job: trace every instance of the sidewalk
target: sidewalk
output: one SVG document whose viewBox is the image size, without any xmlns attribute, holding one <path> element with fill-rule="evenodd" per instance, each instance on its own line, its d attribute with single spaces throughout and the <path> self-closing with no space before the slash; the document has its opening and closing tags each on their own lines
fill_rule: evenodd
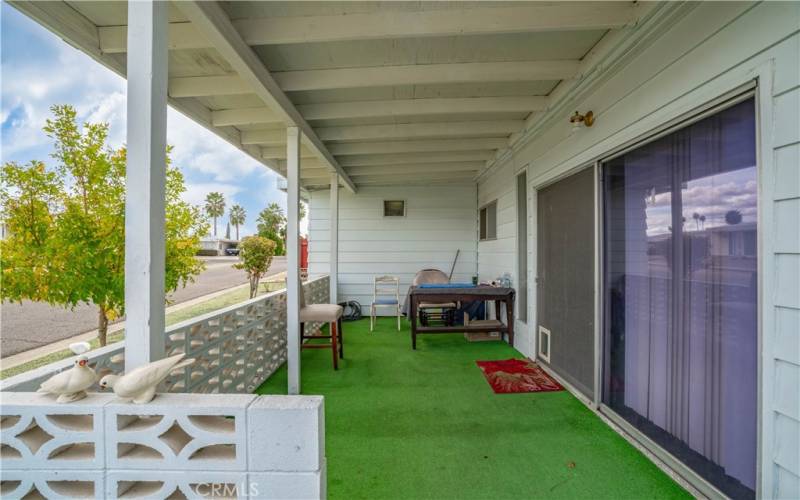
<svg viewBox="0 0 800 500">
<path fill-rule="evenodd" d="M 96 329 L 43 346 L 12 355 L 4 358 L 0 361 L 3 371 L 20 365 L 69 348 L 70 344 L 83 341 L 89 341 L 97 337 L 98 331 Z M 166 308 L 165 312 L 168 314 L 189 308 L 229 293 L 249 287 L 246 283 L 198 297 Z M 107 332 L 108 336 L 125 328 L 125 320 L 110 325 Z M 285 276 L 285 271 L 265 277 L 270 281 L 281 281 Z"/>
</svg>

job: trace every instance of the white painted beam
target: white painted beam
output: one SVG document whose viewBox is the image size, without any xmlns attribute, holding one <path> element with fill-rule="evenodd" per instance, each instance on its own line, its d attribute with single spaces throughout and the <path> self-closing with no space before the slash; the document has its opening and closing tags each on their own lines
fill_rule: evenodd
<svg viewBox="0 0 800 500">
<path fill-rule="evenodd" d="M 281 144 L 285 144 L 286 138 L 286 134 L 285 130 L 277 129 L 270 129 L 266 130 L 257 130 L 241 131 L 241 143 L 244 145 L 260 145 L 277 146 Z"/>
<path fill-rule="evenodd" d="M 129 35 L 131 48 L 127 60 L 127 155 L 125 221 L 125 307 L 126 317 L 125 371 L 129 372 L 135 368 L 164 357 L 165 345 L 165 198 L 168 52 L 166 47 L 168 3 L 151 0 L 128 2 Z"/>
<path fill-rule="evenodd" d="M 578 76 L 579 60 L 560 60 L 554 61 L 464 63 L 365 67 L 277 72 L 271 74 L 281 91 L 299 91 L 408 85 L 531 81 L 571 79 Z M 232 95 L 254 93 L 253 88 L 242 79 L 234 75 L 182 77 L 170 80 L 170 97 L 193 97 L 215 95 Z"/>
<path fill-rule="evenodd" d="M 491 113 L 526 113 L 546 109 L 547 98 L 542 96 L 524 96 L 518 97 L 441 98 L 364 101 L 311 104 L 296 106 L 306 120 L 344 119 L 436 115 L 442 114 Z M 267 107 L 228 109 L 213 112 L 214 125 L 229 126 L 276 123 L 279 119 Z"/>
<path fill-rule="evenodd" d="M 191 23 L 187 22 L 168 23 L 168 46 L 170 50 L 194 49 L 211 48 L 211 45 Z M 100 49 L 105 53 L 123 53 L 127 51 L 126 26 L 98 26 L 97 31 L 99 37 Z"/>
<path fill-rule="evenodd" d="M 326 169 L 317 169 L 307 170 L 307 169 L 302 171 L 300 176 L 302 184 L 307 184 L 307 181 L 312 180 L 325 179 L 326 184 L 330 178 L 331 172 Z"/>
<path fill-rule="evenodd" d="M 298 127 L 288 127 L 286 132 L 287 140 L 287 227 L 286 231 L 287 261 L 287 351 L 288 395 L 300 394 L 301 386 L 300 374 L 301 370 L 301 345 L 299 327 L 300 323 L 299 318 L 300 299 L 298 294 L 303 293 L 300 280 L 299 235 L 299 203 L 300 171 L 300 155 L 301 133 Z"/>
<path fill-rule="evenodd" d="M 493 158 L 495 153 L 491 150 L 485 150 L 481 151 L 439 152 L 405 153 L 363 155 L 342 156 L 338 158 L 341 165 L 346 168 L 350 167 L 374 165 L 396 165 L 420 163 L 433 163 L 448 162 L 471 161 L 484 161 Z"/>
<path fill-rule="evenodd" d="M 303 163 L 302 169 L 304 170 L 312 168 L 324 168 L 328 166 L 325 163 L 316 158 L 312 158 L 305 161 Z M 289 160 L 288 158 L 285 160 L 276 160 L 275 162 L 279 169 L 284 171 L 288 168 Z"/>
<path fill-rule="evenodd" d="M 272 124 L 285 126 L 286 125 L 283 119 L 277 115 L 267 107 L 250 108 L 231 109 L 212 111 L 212 124 L 217 127 L 224 126 L 254 125 L 259 124 Z"/>
<path fill-rule="evenodd" d="M 467 1 L 457 8 L 449 9 L 406 11 L 381 10 L 371 13 L 352 13 L 341 15 L 255 18 L 232 21 L 248 45 L 263 45 L 413 37 L 450 36 L 554 31 L 601 30 L 620 28 L 636 21 L 632 2 L 598 2 L 587 4 L 560 3 L 553 5 L 520 2 L 515 5 L 498 7 L 473 6 Z M 169 44 L 171 49 L 191 49 L 211 46 L 190 23 L 172 23 L 169 32 Z M 107 53 L 125 52 L 125 26 L 120 26 L 98 27 L 101 49 Z"/>
<path fill-rule="evenodd" d="M 472 139 L 413 140 L 378 142 L 328 144 L 328 149 L 335 155 L 359 155 L 395 153 L 454 151 L 468 151 L 491 150 L 505 147 L 508 143 L 507 138 L 476 138 Z"/>
<path fill-rule="evenodd" d="M 313 104 L 299 105 L 298 109 L 307 120 L 362 118 L 449 114 L 515 112 L 524 113 L 546 109 L 547 98 L 542 96 L 523 96 L 521 97 L 494 97 L 407 99 Z"/>
<path fill-rule="evenodd" d="M 386 139 L 409 139 L 459 137 L 488 137 L 507 136 L 521 129 L 524 123 L 520 120 L 510 120 L 508 121 L 484 121 L 420 123 L 375 125 L 331 127 L 317 129 L 320 138 L 325 141 L 356 141 Z"/>
<path fill-rule="evenodd" d="M 485 161 L 458 161 L 460 162 L 440 163 L 419 163 L 403 165 L 372 165 L 347 168 L 348 173 L 353 177 L 384 175 L 417 174 L 472 171 L 474 173 L 485 167 Z"/>
<path fill-rule="evenodd" d="M 577 76 L 580 62 L 576 60 L 558 60 L 554 61 L 496 62 L 381 66 L 276 72 L 272 74 L 283 91 L 300 91 L 406 85 L 441 84 L 487 82 L 531 81 L 571 79 Z"/>
<path fill-rule="evenodd" d="M 475 171 L 471 170 L 461 170 L 463 171 L 441 172 L 433 172 L 421 174 L 417 173 L 411 174 L 400 173 L 393 175 L 367 175 L 355 177 L 355 181 L 359 184 L 380 184 L 436 181 L 467 182 L 473 182 L 475 175 Z"/>
<path fill-rule="evenodd" d="M 252 87 L 237 75 L 223 75 L 219 76 L 206 76 L 173 78 L 169 80 L 169 96 L 175 98 L 198 97 L 204 97 L 218 95 L 234 95 L 253 94 L 254 92 Z"/>
<path fill-rule="evenodd" d="M 274 146 L 276 147 L 263 147 L 260 150 L 262 159 L 279 160 L 286 160 L 286 148 L 284 147 Z M 314 154 L 305 147 L 301 147 L 301 158 L 305 159 L 309 159 L 316 158 Z"/>
<path fill-rule="evenodd" d="M 338 174 L 332 173 L 330 176 L 330 193 L 329 212 L 330 222 L 329 226 L 330 242 L 329 269 L 330 302 L 334 304 L 338 304 L 338 242 L 339 236 L 338 232 L 339 212 L 339 183 Z"/>
<path fill-rule="evenodd" d="M 306 144 L 335 171 L 339 174 L 345 186 L 352 192 L 356 192 L 356 186 L 338 164 L 337 160 L 329 153 L 324 144 L 281 89 L 256 53 L 242 38 L 218 2 L 184 1 L 175 4 L 222 56 L 263 102 L 287 123 L 298 127 Z"/>
</svg>

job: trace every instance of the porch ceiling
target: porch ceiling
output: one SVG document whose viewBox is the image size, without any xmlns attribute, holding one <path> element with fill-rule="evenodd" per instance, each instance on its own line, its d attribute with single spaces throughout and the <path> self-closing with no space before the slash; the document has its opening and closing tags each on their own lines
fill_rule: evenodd
<svg viewBox="0 0 800 500">
<path fill-rule="evenodd" d="M 594 3 L 442 2 L 186 2 L 170 6 L 169 97 L 174 106 L 279 173 L 285 174 L 285 125 L 297 124 L 305 133 L 300 184 L 309 189 L 329 186 L 331 171 L 339 171 L 342 184 L 352 189 L 359 184 L 424 184 L 472 180 L 516 134 L 529 127 L 551 103 L 549 97 L 558 86 L 577 81 L 587 70 L 585 58 L 604 36 L 637 22 L 641 9 L 632 2 Z M 127 5 L 122 2 L 12 2 L 16 7 L 120 74 L 125 74 Z"/>
</svg>

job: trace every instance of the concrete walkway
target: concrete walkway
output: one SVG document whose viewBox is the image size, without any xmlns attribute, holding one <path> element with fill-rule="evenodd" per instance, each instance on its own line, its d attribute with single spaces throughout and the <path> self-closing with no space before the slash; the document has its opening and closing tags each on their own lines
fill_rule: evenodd
<svg viewBox="0 0 800 500">
<path fill-rule="evenodd" d="M 0 357 L 4 358 L 23 352 L 46 346 L 56 342 L 66 341 L 82 334 L 90 334 L 96 329 L 98 312 L 96 306 L 81 304 L 73 309 L 69 309 L 44 303 L 25 301 L 21 304 L 3 302 L 1 314 Z M 168 298 L 171 304 L 180 304 L 199 298 L 206 298 L 211 294 L 247 283 L 246 273 L 231 266 L 238 261 L 238 257 L 205 257 L 206 268 L 193 282 L 171 294 Z M 285 271 L 286 267 L 285 257 L 275 257 L 270 268 L 270 275 Z M 111 332 L 120 328 L 115 324 L 110 327 Z"/>
</svg>

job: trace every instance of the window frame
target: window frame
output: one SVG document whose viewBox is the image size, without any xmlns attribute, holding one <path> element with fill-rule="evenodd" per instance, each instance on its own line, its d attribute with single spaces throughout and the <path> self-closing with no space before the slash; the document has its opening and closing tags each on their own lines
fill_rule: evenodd
<svg viewBox="0 0 800 500">
<path fill-rule="evenodd" d="M 407 217 L 407 205 L 405 199 L 383 199 L 382 202 L 382 216 L 385 218 L 392 218 Z M 398 202 L 402 203 L 402 215 L 397 215 L 387 214 L 387 203 L 396 203 Z"/>
<path fill-rule="evenodd" d="M 498 200 L 495 199 L 479 207 L 478 214 L 478 241 L 490 241 L 497 240 L 497 206 Z M 490 208 L 493 208 L 494 217 L 493 218 L 493 235 L 489 235 Z"/>
</svg>

